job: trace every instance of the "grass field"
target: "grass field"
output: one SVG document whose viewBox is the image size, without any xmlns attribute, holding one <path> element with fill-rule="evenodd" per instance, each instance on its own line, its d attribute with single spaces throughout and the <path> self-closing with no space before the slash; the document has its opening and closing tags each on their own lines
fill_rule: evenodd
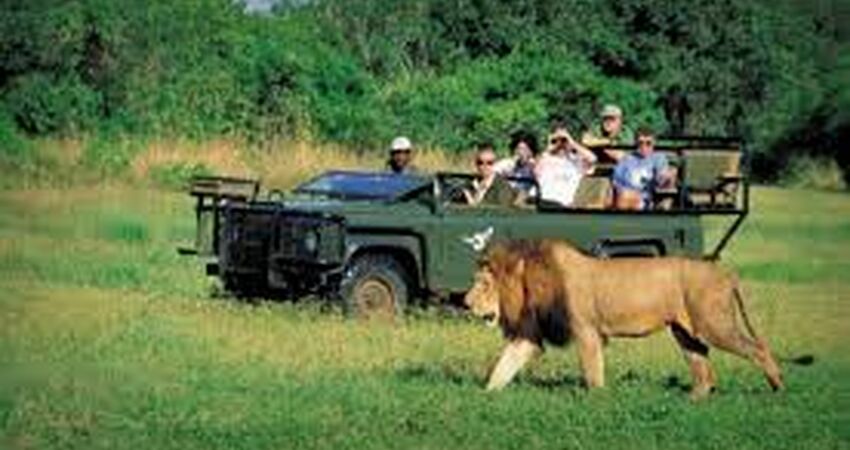
<svg viewBox="0 0 850 450">
<path fill-rule="evenodd" d="M 116 186 L 0 192 L 0 449 L 53 448 L 353 448 L 678 448 L 850 448 L 850 217 L 850 195 L 762 188 L 754 191 L 754 213 L 726 252 L 725 263 L 740 269 L 748 295 L 750 315 L 780 356 L 814 355 L 817 361 L 810 367 L 784 366 L 788 390 L 774 395 L 753 365 L 725 354 L 712 354 L 721 389 L 706 402 L 691 404 L 684 390 L 690 382 L 686 367 L 671 338 L 663 333 L 648 339 L 612 342 L 607 351 L 608 388 L 593 393 L 580 388 L 574 351 L 551 349 L 503 393 L 484 394 L 481 383 L 502 344 L 499 333 L 474 321 L 436 310 L 414 313 L 400 326 L 355 323 L 313 304 L 268 303 L 244 304 L 216 295 L 199 262 L 178 257 L 174 248 L 192 237 L 191 201 L 183 195 Z"/>
</svg>

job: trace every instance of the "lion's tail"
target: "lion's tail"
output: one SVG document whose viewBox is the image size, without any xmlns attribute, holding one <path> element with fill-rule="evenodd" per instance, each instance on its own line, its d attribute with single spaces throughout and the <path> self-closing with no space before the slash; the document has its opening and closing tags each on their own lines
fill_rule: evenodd
<svg viewBox="0 0 850 450">
<path fill-rule="evenodd" d="M 766 347 L 766 343 L 757 334 L 749 319 L 749 318 L 743 303 L 743 298 L 741 294 L 739 286 L 736 285 L 733 290 L 736 301 L 745 326 L 750 335 L 758 344 L 760 346 Z M 780 357 L 779 360 L 788 363 L 806 366 L 814 363 L 814 355 L 806 354 L 796 357 Z"/>
<path fill-rule="evenodd" d="M 748 315 L 744 306 L 743 299 L 740 290 L 739 286 L 736 285 L 733 290 L 734 296 L 738 305 L 738 310 L 739 310 L 746 328 L 751 337 L 757 341 L 761 341 L 753 326 L 749 319 Z"/>
</svg>

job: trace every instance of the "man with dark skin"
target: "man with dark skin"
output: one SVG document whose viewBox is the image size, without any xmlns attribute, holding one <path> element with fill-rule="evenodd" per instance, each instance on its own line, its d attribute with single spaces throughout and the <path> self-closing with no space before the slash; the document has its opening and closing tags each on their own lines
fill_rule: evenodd
<svg viewBox="0 0 850 450">
<path fill-rule="evenodd" d="M 414 174 L 418 172 L 417 168 L 412 163 L 412 153 L 413 151 L 411 141 L 406 137 L 400 136 L 395 138 L 392 142 L 389 154 L 389 158 L 386 165 L 388 171 L 397 174 Z"/>
</svg>

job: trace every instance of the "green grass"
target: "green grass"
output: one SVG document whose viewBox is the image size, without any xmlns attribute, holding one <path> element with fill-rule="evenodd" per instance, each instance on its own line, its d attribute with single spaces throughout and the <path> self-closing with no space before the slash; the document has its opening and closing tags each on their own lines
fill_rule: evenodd
<svg viewBox="0 0 850 450">
<path fill-rule="evenodd" d="M 847 195 L 775 189 L 756 189 L 753 213 L 726 253 L 726 264 L 740 269 L 754 322 L 780 355 L 814 354 L 817 362 L 811 367 L 784 366 L 788 391 L 773 395 L 753 365 L 724 354 L 712 354 L 721 390 L 705 403 L 691 404 L 683 390 L 689 382 L 686 366 L 668 335 L 613 342 L 606 351 L 608 388 L 592 393 L 580 388 L 574 350 L 550 350 L 505 391 L 494 395 L 483 393 L 482 382 L 502 343 L 498 332 L 476 322 L 434 311 L 417 312 L 399 326 L 356 323 L 314 304 L 264 303 L 249 305 L 216 296 L 198 261 L 177 257 L 174 247 L 192 240 L 191 200 L 181 195 L 110 186 L 90 189 L 8 191 L 0 193 L 0 448 L 481 448 L 850 448 L 850 355 L 847 351 L 850 284 L 850 199 Z"/>
</svg>

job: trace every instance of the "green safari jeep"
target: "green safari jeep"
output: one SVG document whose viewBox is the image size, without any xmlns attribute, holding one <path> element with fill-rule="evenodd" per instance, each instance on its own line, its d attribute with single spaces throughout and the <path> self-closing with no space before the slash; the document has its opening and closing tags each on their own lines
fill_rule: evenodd
<svg viewBox="0 0 850 450">
<path fill-rule="evenodd" d="M 208 257 L 207 274 L 220 277 L 226 289 L 241 295 L 278 295 L 295 299 L 310 294 L 342 302 L 346 310 L 358 315 L 398 314 L 414 300 L 449 299 L 469 289 L 478 254 L 491 239 L 563 238 L 599 257 L 680 255 L 717 257 L 747 214 L 749 202 L 744 146 L 740 140 L 721 138 L 682 138 L 660 142 L 656 151 L 666 152 L 678 169 L 677 188 L 657 193 L 655 209 L 647 211 L 620 211 L 605 208 L 610 190 L 611 164 L 601 163 L 594 175 L 582 181 L 575 208 L 551 207 L 533 197 L 519 207 L 469 206 L 457 200 L 459 190 L 471 180 L 470 174 L 442 173 L 415 176 L 376 172 L 330 171 L 308 181 L 287 193 L 276 191 L 261 192 L 259 181 L 222 177 L 195 177 L 190 193 L 196 200 L 197 235 L 194 249 L 181 251 Z M 710 248 L 703 240 L 705 216 L 726 216 L 729 227 Z"/>
</svg>

